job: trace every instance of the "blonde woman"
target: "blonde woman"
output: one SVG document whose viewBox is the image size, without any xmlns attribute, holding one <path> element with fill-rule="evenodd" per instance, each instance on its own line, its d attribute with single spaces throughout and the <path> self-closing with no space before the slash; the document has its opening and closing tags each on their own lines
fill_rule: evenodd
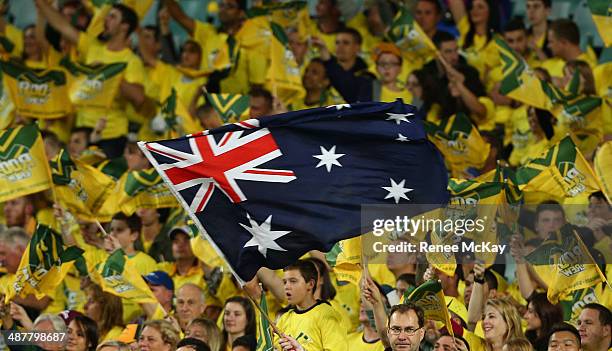
<svg viewBox="0 0 612 351">
<path fill-rule="evenodd" d="M 205 318 L 196 318 L 189 323 L 185 331 L 185 336 L 198 339 L 208 344 L 211 350 L 212 351 L 220 351 L 222 342 L 221 332 L 217 326 L 215 322 Z"/>
<path fill-rule="evenodd" d="M 170 322 L 163 320 L 153 320 L 145 323 L 139 338 L 138 346 L 140 351 L 174 351 L 179 340 L 179 332 Z"/>
<path fill-rule="evenodd" d="M 504 345 L 502 350 L 505 351 L 534 351 L 534 349 L 531 343 L 525 338 L 515 338 L 508 340 Z"/>
<path fill-rule="evenodd" d="M 485 347 L 487 351 L 502 351 L 503 347 L 510 339 L 517 338 L 525 338 L 521 326 L 521 318 L 515 306 L 507 299 L 491 299 L 486 302 L 482 322 L 482 327 L 484 332 L 485 342 Z"/>
</svg>

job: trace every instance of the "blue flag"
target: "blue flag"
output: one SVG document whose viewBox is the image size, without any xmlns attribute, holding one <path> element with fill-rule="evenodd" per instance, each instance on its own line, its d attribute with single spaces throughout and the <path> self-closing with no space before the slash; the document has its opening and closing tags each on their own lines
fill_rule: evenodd
<svg viewBox="0 0 612 351">
<path fill-rule="evenodd" d="M 372 102 L 336 105 L 252 119 L 172 140 L 139 143 L 140 147 L 190 215 L 200 230 L 228 263 L 241 282 L 251 280 L 261 266 L 279 269 L 291 264 L 309 250 L 329 251 L 336 242 L 368 232 L 372 229 L 362 224 L 361 205 L 430 204 L 444 204 L 448 203 L 447 174 L 441 155 L 428 140 L 421 120 L 416 117 L 416 108 L 398 101 L 391 103 Z"/>
</svg>

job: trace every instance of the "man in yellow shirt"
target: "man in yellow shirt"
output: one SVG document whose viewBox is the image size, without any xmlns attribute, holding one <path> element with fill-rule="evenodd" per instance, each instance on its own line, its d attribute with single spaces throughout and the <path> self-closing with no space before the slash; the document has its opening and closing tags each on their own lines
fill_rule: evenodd
<svg viewBox="0 0 612 351">
<path fill-rule="evenodd" d="M 138 26 L 138 17 L 134 10 L 122 4 L 113 4 L 104 21 L 104 32 L 95 37 L 87 33 L 80 32 L 59 12 L 45 0 L 37 0 L 36 4 L 40 15 L 44 16 L 52 27 L 59 31 L 67 41 L 77 45 L 79 60 L 88 65 L 101 63 L 106 64 L 122 62 L 127 65 L 110 109 L 98 108 L 78 108 L 77 113 L 76 126 L 96 127 L 99 120 L 105 119 L 106 123 L 101 131 L 101 139 L 99 143 L 109 158 L 120 156 L 126 141 L 125 136 L 128 130 L 128 120 L 125 113 L 126 103 L 131 103 L 137 111 L 146 114 L 150 114 L 151 106 L 145 96 L 143 84 L 144 78 L 144 69 L 140 58 L 134 54 L 130 48 L 130 35 Z"/>
<path fill-rule="evenodd" d="M 315 300 L 314 295 L 317 284 L 317 268 L 313 262 L 301 260 L 285 268 L 283 280 L 286 296 L 290 306 L 290 310 L 281 316 L 277 324 L 278 328 L 301 344 L 305 350 L 347 351 L 348 347 L 345 332 L 346 328 L 342 326 L 338 314 L 328 302 L 323 300 Z"/>
<path fill-rule="evenodd" d="M 554 57 L 542 63 L 542 67 L 546 69 L 553 77 L 563 77 L 563 68 L 566 62 L 577 60 L 581 60 L 586 62 L 590 65 L 592 69 L 597 65 L 597 59 L 594 55 L 584 52 L 580 48 L 580 32 L 576 23 L 568 19 L 559 19 L 552 22 L 548 31 L 548 46 L 551 52 Z"/>
<path fill-rule="evenodd" d="M 222 0 L 219 5 L 219 19 L 221 24 L 221 28 L 216 28 L 210 24 L 194 20 L 186 14 L 183 11 L 175 0 L 167 0 L 166 5 L 170 14 L 189 34 L 202 48 L 202 55 L 201 70 L 223 70 L 222 64 L 231 63 L 233 67 L 211 80 L 220 85 L 209 89 L 210 93 L 219 91 L 225 93 L 248 94 L 251 85 L 264 85 L 267 65 L 265 53 L 267 53 L 266 45 L 257 45 L 265 43 L 265 38 L 270 34 L 263 32 L 264 28 L 257 26 L 250 27 L 245 25 L 245 15 L 246 5 L 245 1 L 233 0 Z M 220 59 L 225 55 L 229 58 L 228 63 Z"/>
</svg>

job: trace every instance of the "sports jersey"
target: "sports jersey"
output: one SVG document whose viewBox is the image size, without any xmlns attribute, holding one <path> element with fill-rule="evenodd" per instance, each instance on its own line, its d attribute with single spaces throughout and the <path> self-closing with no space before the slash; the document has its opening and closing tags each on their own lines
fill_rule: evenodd
<svg viewBox="0 0 612 351">
<path fill-rule="evenodd" d="M 143 84 L 144 78 L 144 68 L 140 58 L 133 53 L 129 48 L 125 48 L 119 51 L 112 51 L 108 49 L 105 44 L 94 37 L 87 34 L 81 33 L 79 37 L 77 49 L 82 62 L 89 65 L 96 63 L 108 64 L 122 62 L 127 65 L 123 74 L 123 80 L 129 83 L 138 84 Z M 125 107 L 128 102 L 117 92 L 111 105 L 110 109 L 92 108 L 87 107 L 78 109 L 76 123 L 77 127 L 85 126 L 94 128 L 99 118 L 103 117 L 107 117 L 107 123 L 105 128 L 102 132 L 102 138 L 105 139 L 115 138 L 127 134 L 128 120 L 125 115 Z M 98 81 L 98 83 L 103 85 L 105 81 Z"/>
<path fill-rule="evenodd" d="M 411 93 L 403 86 L 400 91 L 393 91 L 389 89 L 385 85 L 381 86 L 380 102 L 393 102 L 400 97 L 403 101 L 403 102 L 407 104 L 412 102 L 413 97 Z"/>
<path fill-rule="evenodd" d="M 16 27 L 8 23 L 5 25 L 5 29 L 4 33 L 0 34 L 0 55 L 5 58 L 9 58 L 7 56 L 21 57 L 23 50 L 23 34 L 21 30 Z"/>
<path fill-rule="evenodd" d="M 288 335 L 296 339 L 303 347 L 307 351 L 347 351 L 348 347 L 345 332 L 346 328 L 342 327 L 340 321 L 336 312 L 327 301 L 318 301 L 314 305 L 305 310 L 299 310 L 295 307 L 281 316 L 277 324 L 278 328 Z M 276 338 L 276 343 L 278 346 L 278 338 Z"/>
<path fill-rule="evenodd" d="M 356 332 L 348 335 L 347 340 L 348 348 L 352 351 L 383 351 L 384 347 L 379 338 L 374 341 L 366 341 L 364 338 L 364 331 Z"/>
<path fill-rule="evenodd" d="M 147 254 L 141 251 L 137 251 L 133 256 L 127 256 L 129 260 L 133 263 L 137 271 L 142 275 L 146 275 L 156 270 L 157 266 L 157 262 Z"/>
</svg>

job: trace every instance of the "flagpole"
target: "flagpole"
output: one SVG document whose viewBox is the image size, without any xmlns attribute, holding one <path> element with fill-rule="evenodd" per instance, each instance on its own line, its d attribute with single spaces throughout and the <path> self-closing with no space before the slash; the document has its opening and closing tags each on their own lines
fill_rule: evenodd
<svg viewBox="0 0 612 351">
<path fill-rule="evenodd" d="M 106 237 L 109 235 L 106 231 L 101 224 L 98 219 L 95 219 L 95 222 L 97 226 L 103 234 L 105 238 Z"/>
<path fill-rule="evenodd" d="M 281 331 L 277 328 L 276 324 L 270 319 L 266 312 L 264 312 L 260 305 L 251 295 L 247 289 L 243 289 L 245 292 L 247 296 L 256 307 L 260 313 L 268 322 L 272 328 L 275 334 L 276 333 L 280 338 L 284 337 L 284 336 Z M 262 290 L 262 295 L 263 293 L 263 288 Z M 261 284 L 260 287 L 261 289 Z"/>
</svg>

